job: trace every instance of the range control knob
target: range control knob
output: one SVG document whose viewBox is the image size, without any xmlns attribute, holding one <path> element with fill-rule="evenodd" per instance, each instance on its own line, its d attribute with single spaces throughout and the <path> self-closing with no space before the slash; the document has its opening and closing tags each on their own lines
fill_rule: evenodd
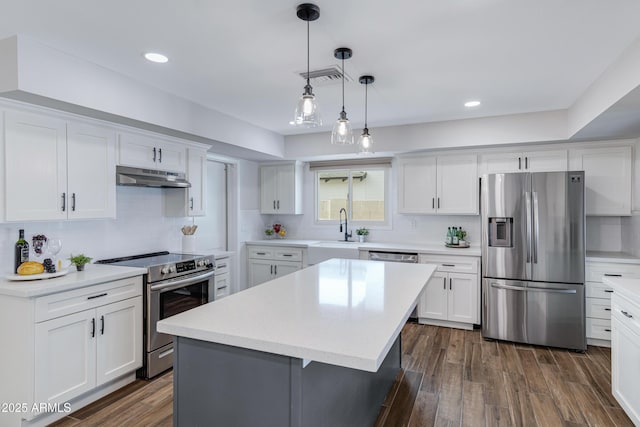
<svg viewBox="0 0 640 427">
<path fill-rule="evenodd" d="M 162 267 L 160 272 L 162 273 L 160 274 L 168 274 L 170 271 L 170 267 L 168 266 L 164 266 L 165 267 Z"/>
</svg>

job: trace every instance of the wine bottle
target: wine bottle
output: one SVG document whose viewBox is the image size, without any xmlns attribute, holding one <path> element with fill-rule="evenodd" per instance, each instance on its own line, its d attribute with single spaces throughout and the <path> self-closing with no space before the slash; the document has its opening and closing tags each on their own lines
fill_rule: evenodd
<svg viewBox="0 0 640 427">
<path fill-rule="evenodd" d="M 459 243 L 458 232 L 457 227 L 453 227 L 452 241 L 452 245 L 458 245 Z"/>
<path fill-rule="evenodd" d="M 29 259 L 29 246 L 28 242 L 24 238 L 24 229 L 19 229 L 19 238 L 15 245 L 15 265 L 14 272 L 18 273 L 17 272 L 18 267 L 24 262 L 27 262 Z"/>
<path fill-rule="evenodd" d="M 445 243 L 450 245 L 451 243 L 452 245 L 452 232 L 451 227 L 448 227 L 448 229 L 446 237 Z"/>
</svg>

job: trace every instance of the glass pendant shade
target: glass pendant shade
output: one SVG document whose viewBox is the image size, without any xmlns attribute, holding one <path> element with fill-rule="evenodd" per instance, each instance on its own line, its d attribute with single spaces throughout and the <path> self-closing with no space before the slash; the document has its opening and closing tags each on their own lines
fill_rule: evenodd
<svg viewBox="0 0 640 427">
<path fill-rule="evenodd" d="M 294 124 L 297 126 L 312 127 L 322 126 L 322 121 L 318 109 L 317 101 L 314 95 L 311 91 L 311 87 L 308 85 L 308 91 L 306 86 L 305 88 L 305 92 L 301 97 L 298 102 L 295 112 Z"/>
<path fill-rule="evenodd" d="M 358 142 L 361 148 L 360 154 L 373 154 L 373 137 L 369 134 L 369 130 L 365 127 L 360 137 Z"/>
<path fill-rule="evenodd" d="M 344 109 L 340 114 L 339 118 L 334 125 L 331 138 L 331 144 L 349 145 L 354 143 L 352 128 L 348 118 Z"/>
</svg>

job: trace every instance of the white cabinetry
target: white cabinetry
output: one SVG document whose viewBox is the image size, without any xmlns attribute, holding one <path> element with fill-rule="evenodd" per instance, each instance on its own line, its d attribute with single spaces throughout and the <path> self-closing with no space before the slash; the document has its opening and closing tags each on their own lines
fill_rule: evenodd
<svg viewBox="0 0 640 427">
<path fill-rule="evenodd" d="M 585 174 L 586 209 L 586 214 L 596 216 L 627 216 L 631 214 L 632 152 L 632 147 L 628 145 L 622 146 L 613 146 L 576 149 L 570 151 L 570 170 L 584 170 Z"/>
<path fill-rule="evenodd" d="M 592 262 L 586 261 L 585 299 L 586 313 L 586 335 L 589 345 L 610 346 L 611 342 L 611 299 L 613 292 L 612 288 L 603 282 L 603 277 L 630 278 L 640 278 L 640 265 L 635 264 L 608 262 Z"/>
<path fill-rule="evenodd" d="M 264 214 L 302 214 L 302 186 L 303 166 L 301 162 L 296 162 L 292 163 L 271 165 L 262 165 L 260 168 L 260 186 L 261 198 L 260 211 Z"/>
<path fill-rule="evenodd" d="M 437 264 L 437 269 L 428 282 L 418 302 L 417 309 L 419 323 L 456 327 L 466 329 L 472 329 L 474 324 L 480 324 L 479 259 L 475 257 L 457 257 L 426 255 L 420 254 L 419 263 Z"/>
<path fill-rule="evenodd" d="M 186 150 L 185 146 L 179 143 L 163 139 L 160 137 L 153 137 L 136 133 L 123 133 L 119 135 L 119 152 L 118 165 L 154 169 L 177 172 L 186 172 Z"/>
<path fill-rule="evenodd" d="M 478 194 L 479 190 L 477 168 L 477 155 L 466 155 L 434 156 L 411 158 L 403 158 L 398 160 L 398 212 L 406 214 L 478 214 Z"/>
<path fill-rule="evenodd" d="M 613 315 L 612 320 L 612 348 L 611 352 L 612 372 L 612 394 L 635 425 L 640 425 L 640 308 L 637 297 L 632 300 L 615 292 L 612 298 Z"/>
<path fill-rule="evenodd" d="M 189 147 L 187 150 L 187 167 L 186 176 L 192 187 L 185 189 L 174 189 L 168 190 L 165 194 L 165 213 L 169 216 L 202 216 L 206 215 L 207 185 L 207 148 Z"/>
<path fill-rule="evenodd" d="M 538 151 L 485 153 L 480 156 L 480 161 L 479 174 L 503 173 L 518 172 L 537 172 L 560 171 L 566 171 L 568 163 L 567 154 L 567 150 L 542 150 Z"/>
<path fill-rule="evenodd" d="M 7 160 L 5 171 L 6 201 L 6 221 L 15 221 L 81 219 L 115 217 L 115 132 L 107 128 L 85 124 L 65 121 L 57 118 L 29 113 L 6 111 L 5 116 L 5 155 Z"/>
<path fill-rule="evenodd" d="M 216 258 L 216 267 L 214 277 L 214 301 L 225 297 L 231 294 L 231 287 L 230 264 L 230 257 L 223 257 L 221 258 Z"/>
<path fill-rule="evenodd" d="M 305 258 L 303 249 L 297 247 L 275 246 L 261 246 L 247 245 L 248 249 L 249 287 L 251 287 L 302 269 L 305 265 L 303 258 Z"/>
</svg>

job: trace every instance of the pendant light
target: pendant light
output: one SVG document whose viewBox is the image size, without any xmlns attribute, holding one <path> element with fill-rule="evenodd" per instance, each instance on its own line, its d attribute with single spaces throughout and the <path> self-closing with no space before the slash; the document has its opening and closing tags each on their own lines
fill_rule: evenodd
<svg viewBox="0 0 640 427">
<path fill-rule="evenodd" d="M 297 126 L 306 127 L 314 127 L 321 126 L 322 122 L 319 113 L 317 103 L 310 84 L 309 47 L 309 22 L 317 20 L 320 15 L 320 10 L 318 6 L 310 3 L 304 3 L 297 6 L 297 16 L 302 20 L 307 22 L 307 79 L 303 94 L 299 100 L 295 112 L 293 124 Z"/>
<path fill-rule="evenodd" d="M 342 60 L 342 68 L 341 72 L 342 76 L 342 111 L 341 111 L 338 119 L 334 125 L 331 138 L 331 144 L 354 144 L 352 129 L 344 107 L 344 82 L 345 78 L 344 65 L 344 60 L 352 57 L 352 50 L 348 48 L 344 48 L 339 48 L 334 51 L 334 57 Z"/>
<path fill-rule="evenodd" d="M 370 75 L 364 75 L 359 78 L 360 83 L 365 85 L 365 119 L 363 132 L 359 138 L 359 144 L 361 149 L 360 154 L 373 154 L 373 139 L 369 132 L 367 123 L 368 89 L 368 85 L 374 82 L 374 77 Z"/>
</svg>

